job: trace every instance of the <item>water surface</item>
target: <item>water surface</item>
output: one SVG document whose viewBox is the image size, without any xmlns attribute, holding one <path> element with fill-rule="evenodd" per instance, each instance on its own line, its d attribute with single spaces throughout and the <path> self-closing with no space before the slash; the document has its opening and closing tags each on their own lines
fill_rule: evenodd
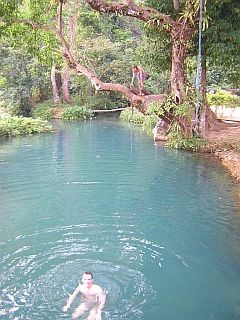
<svg viewBox="0 0 240 320">
<path fill-rule="evenodd" d="M 103 287 L 108 293 L 103 319 L 114 320 L 180 320 L 229 320 L 240 319 L 240 221 L 239 186 L 217 161 L 188 153 L 155 146 L 151 138 L 135 128 L 117 121 L 94 120 L 87 122 L 76 122 L 72 123 L 56 122 L 56 133 L 16 138 L 0 142 L 0 258 L 0 318 L 12 320 L 22 319 L 26 320 L 71 319 L 71 313 L 79 302 L 78 298 L 66 315 L 60 310 L 66 302 L 68 293 L 72 292 L 79 282 L 83 271 L 89 270 L 93 272 L 95 282 Z"/>
</svg>

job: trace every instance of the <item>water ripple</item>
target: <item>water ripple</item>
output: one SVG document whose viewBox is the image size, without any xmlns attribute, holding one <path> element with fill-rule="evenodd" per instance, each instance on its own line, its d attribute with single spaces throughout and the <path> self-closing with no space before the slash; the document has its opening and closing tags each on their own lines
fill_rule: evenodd
<svg viewBox="0 0 240 320">
<path fill-rule="evenodd" d="M 61 313 L 61 308 L 67 298 L 67 293 L 72 292 L 78 283 L 82 272 L 89 270 L 93 271 L 96 280 L 108 293 L 107 305 L 105 312 L 105 319 L 142 319 L 144 306 L 151 303 L 156 297 L 156 293 L 140 270 L 143 265 L 148 261 L 160 268 L 166 267 L 174 261 L 179 261 L 185 267 L 189 266 L 182 256 L 152 241 L 134 236 L 131 232 L 126 234 L 126 230 L 120 228 L 115 241 L 107 241 L 105 232 L 102 239 L 96 243 L 93 230 L 98 231 L 100 226 L 94 225 L 80 224 L 82 225 L 69 225 L 44 229 L 29 235 L 19 235 L 3 244 L 4 252 L 11 251 L 11 253 L 4 255 L 0 265 L 2 272 L 0 278 L 3 290 L 0 296 L 1 304 L 1 311 L 0 316 L 4 316 L 4 319 L 17 319 L 34 320 L 50 318 L 55 319 L 63 319 L 68 316 Z M 120 263 L 116 264 L 112 261 L 103 260 L 109 256 L 109 249 L 115 251 L 112 256 L 117 255 Z M 134 261 L 134 266 L 138 266 L 138 270 L 131 268 L 131 261 Z M 96 259 L 87 259 L 90 255 Z M 130 230 L 134 226 L 129 224 Z M 102 256 L 102 261 L 97 257 Z M 12 250 L 14 245 L 16 249 Z"/>
<path fill-rule="evenodd" d="M 78 260 L 65 262 L 51 268 L 48 267 L 46 272 L 22 285 L 18 287 L 5 286 L 0 296 L 1 305 L 1 310 L 0 317 L 4 315 L 4 319 L 23 319 L 27 320 L 40 319 L 63 319 L 69 317 L 61 312 L 62 305 L 64 305 L 69 293 L 71 293 L 79 283 L 81 273 L 87 270 L 94 270 L 94 276 L 98 284 L 102 286 L 107 294 L 107 301 L 105 315 L 105 319 L 140 319 L 143 312 L 143 305 L 148 301 L 154 299 L 155 293 L 151 286 L 147 283 L 143 274 L 139 271 L 128 268 L 122 265 L 114 265 L 110 262 L 105 262 L 97 260 L 80 259 Z M 22 261 L 18 263 L 18 268 L 23 265 L 26 274 L 32 272 L 31 267 L 36 271 L 39 266 L 32 266 L 28 268 L 30 261 Z M 69 312 L 72 312 L 77 305 L 75 303 Z M 15 267 L 11 272 L 16 272 Z"/>
<path fill-rule="evenodd" d="M 116 122 L 61 123 L 54 134 L 17 138 L 0 145 L 0 203 L 1 217 L 0 240 L 0 320 L 50 320 L 70 319 L 78 299 L 66 315 L 61 311 L 68 295 L 78 285 L 83 271 L 89 270 L 93 272 L 95 281 L 108 292 L 103 320 L 179 320 L 200 320 L 204 319 L 229 320 L 238 318 L 240 308 L 239 289 L 239 241 L 240 237 L 239 200 L 234 183 L 220 165 L 190 153 L 154 147 L 151 139 L 145 135 Z"/>
</svg>

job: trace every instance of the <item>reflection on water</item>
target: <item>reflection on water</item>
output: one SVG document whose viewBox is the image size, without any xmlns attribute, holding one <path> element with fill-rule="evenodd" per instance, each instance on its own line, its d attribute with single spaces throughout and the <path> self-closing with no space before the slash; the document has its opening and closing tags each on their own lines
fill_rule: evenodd
<svg viewBox="0 0 240 320">
<path fill-rule="evenodd" d="M 227 320 L 240 319 L 240 264 L 240 218 L 238 186 L 218 162 L 186 153 L 155 146 L 151 139 L 135 128 L 116 122 L 102 120 L 83 123 L 72 123 L 56 122 L 56 133 L 17 138 L 0 143 L 0 213 L 1 217 L 0 234 L 0 319 L 18 320 L 70 319 L 74 307 L 80 302 L 77 298 L 68 314 L 61 312 L 67 297 L 79 283 L 82 272 L 89 270 L 93 272 L 95 282 L 101 285 L 108 293 L 103 319 L 160 320 L 201 320 L 206 319 Z"/>
</svg>

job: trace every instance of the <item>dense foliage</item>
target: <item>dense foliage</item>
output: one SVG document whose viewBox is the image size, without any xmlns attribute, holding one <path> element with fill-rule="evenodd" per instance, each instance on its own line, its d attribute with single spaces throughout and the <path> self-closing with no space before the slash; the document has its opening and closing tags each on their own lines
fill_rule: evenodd
<svg viewBox="0 0 240 320">
<path fill-rule="evenodd" d="M 31 116 L 35 104 L 51 97 L 52 91 L 50 80 L 52 62 L 57 66 L 57 84 L 61 96 L 61 81 L 60 70 L 66 64 L 60 58 L 59 46 L 51 33 L 40 30 L 32 30 L 31 26 L 20 24 L 13 24 L 2 30 L 0 49 L 0 62 L 1 66 L 0 77 L 0 96 L 1 104 L 12 114 L 27 116 Z M 137 28 L 128 18 L 113 16 L 104 17 L 92 11 L 87 6 L 78 5 L 77 10 L 74 5 L 74 1 L 68 1 L 68 5 L 63 12 L 64 26 L 64 34 L 69 40 L 69 20 L 75 9 L 78 17 L 75 55 L 78 61 L 90 67 L 99 77 L 103 81 L 119 83 L 129 85 L 131 78 L 131 65 L 135 63 L 134 59 L 136 44 Z M 69 90 L 71 97 L 78 96 L 82 104 L 97 109 L 115 108 L 126 104 L 126 100 L 114 93 L 99 94 L 93 90 L 90 83 L 85 77 L 70 73 Z M 30 19 L 34 21 L 45 23 L 52 21 L 56 22 L 57 2 L 43 1 L 20 1 L 21 7 L 14 6 L 14 2 L 7 4 L 15 9 L 16 18 Z M 5 15 L 8 21 L 15 12 L 14 11 L 9 15 Z M 51 113 L 49 109 L 47 119 Z M 42 5 L 45 9 L 40 11 Z M 6 4 L 2 8 L 6 9 Z"/>
<path fill-rule="evenodd" d="M 152 135 L 152 130 L 157 120 L 157 116 L 156 114 L 148 115 L 143 115 L 140 111 L 135 108 L 127 108 L 121 112 L 120 118 L 124 121 L 133 123 L 137 125 L 141 126 L 141 128 L 149 134 Z"/>
<path fill-rule="evenodd" d="M 13 49 L 7 45 L 1 44 L 0 49 L 0 104 L 5 107 L 8 112 L 13 115 L 26 116 L 31 116 L 31 109 L 34 103 L 46 98 L 50 88 L 50 83 L 48 77 L 48 69 L 44 66 L 38 63 L 36 59 L 31 55 L 23 52 L 22 49 Z"/>
<path fill-rule="evenodd" d="M 207 63 L 207 70 L 208 74 L 207 83 L 208 87 L 213 87 L 220 88 L 223 86 L 228 88 L 235 87 L 239 87 L 240 71 L 239 59 L 240 43 L 240 2 L 237 0 L 214 0 L 205 2 L 204 12 L 202 48 L 202 54 L 206 55 Z M 171 49 L 172 47 L 171 40 L 167 35 L 164 28 L 160 28 L 156 26 L 151 27 L 148 23 L 145 27 L 145 32 L 142 41 L 142 46 L 140 52 L 143 63 L 146 63 L 153 71 L 159 73 L 166 70 L 171 71 Z M 196 67 L 198 48 L 198 32 L 196 32 L 193 42 L 189 51 L 186 68 L 190 82 L 194 85 L 196 74 Z M 172 1 L 164 1 L 148 0 L 147 4 L 174 17 Z M 180 12 L 184 17 L 184 5 L 187 1 L 180 1 Z"/>
<path fill-rule="evenodd" d="M 208 15 L 209 25 L 204 32 L 203 39 L 204 52 L 206 52 L 208 65 L 209 69 L 217 71 L 217 73 L 221 72 L 221 78 L 225 78 L 227 74 L 227 86 L 240 87 L 240 62 L 239 58 L 240 46 L 240 2 L 237 0 L 221 0 L 223 1 L 214 0 L 208 2 L 207 6 L 208 10 L 207 13 Z M 221 86 L 221 79 L 219 79 Z"/>
<path fill-rule="evenodd" d="M 78 107 L 77 106 L 68 108 L 66 110 L 65 109 L 61 115 L 61 119 L 66 120 L 73 120 L 80 119 L 84 120 L 89 119 L 92 115 L 92 114 L 91 110 L 85 107 Z"/>
<path fill-rule="evenodd" d="M 236 107 L 240 107 L 240 97 L 237 96 L 232 94 L 229 92 L 223 90 L 219 90 L 215 93 L 210 94 L 212 93 L 207 94 L 207 98 L 209 105 L 214 106 L 223 106 Z"/>
<path fill-rule="evenodd" d="M 25 135 L 33 134 L 35 133 L 48 132 L 53 130 L 51 126 L 48 122 L 40 119 L 35 119 L 20 117 L 7 117 L 3 119 L 0 119 L 0 137 L 8 136 Z"/>
</svg>

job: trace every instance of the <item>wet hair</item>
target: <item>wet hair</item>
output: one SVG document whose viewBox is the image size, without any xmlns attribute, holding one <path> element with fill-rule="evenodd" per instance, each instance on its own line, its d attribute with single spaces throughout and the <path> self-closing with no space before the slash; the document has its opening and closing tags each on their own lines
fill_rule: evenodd
<svg viewBox="0 0 240 320">
<path fill-rule="evenodd" d="M 87 271 L 83 273 L 83 275 L 86 274 L 87 275 L 91 275 L 91 276 L 93 280 L 93 274 L 89 271 Z"/>
</svg>

